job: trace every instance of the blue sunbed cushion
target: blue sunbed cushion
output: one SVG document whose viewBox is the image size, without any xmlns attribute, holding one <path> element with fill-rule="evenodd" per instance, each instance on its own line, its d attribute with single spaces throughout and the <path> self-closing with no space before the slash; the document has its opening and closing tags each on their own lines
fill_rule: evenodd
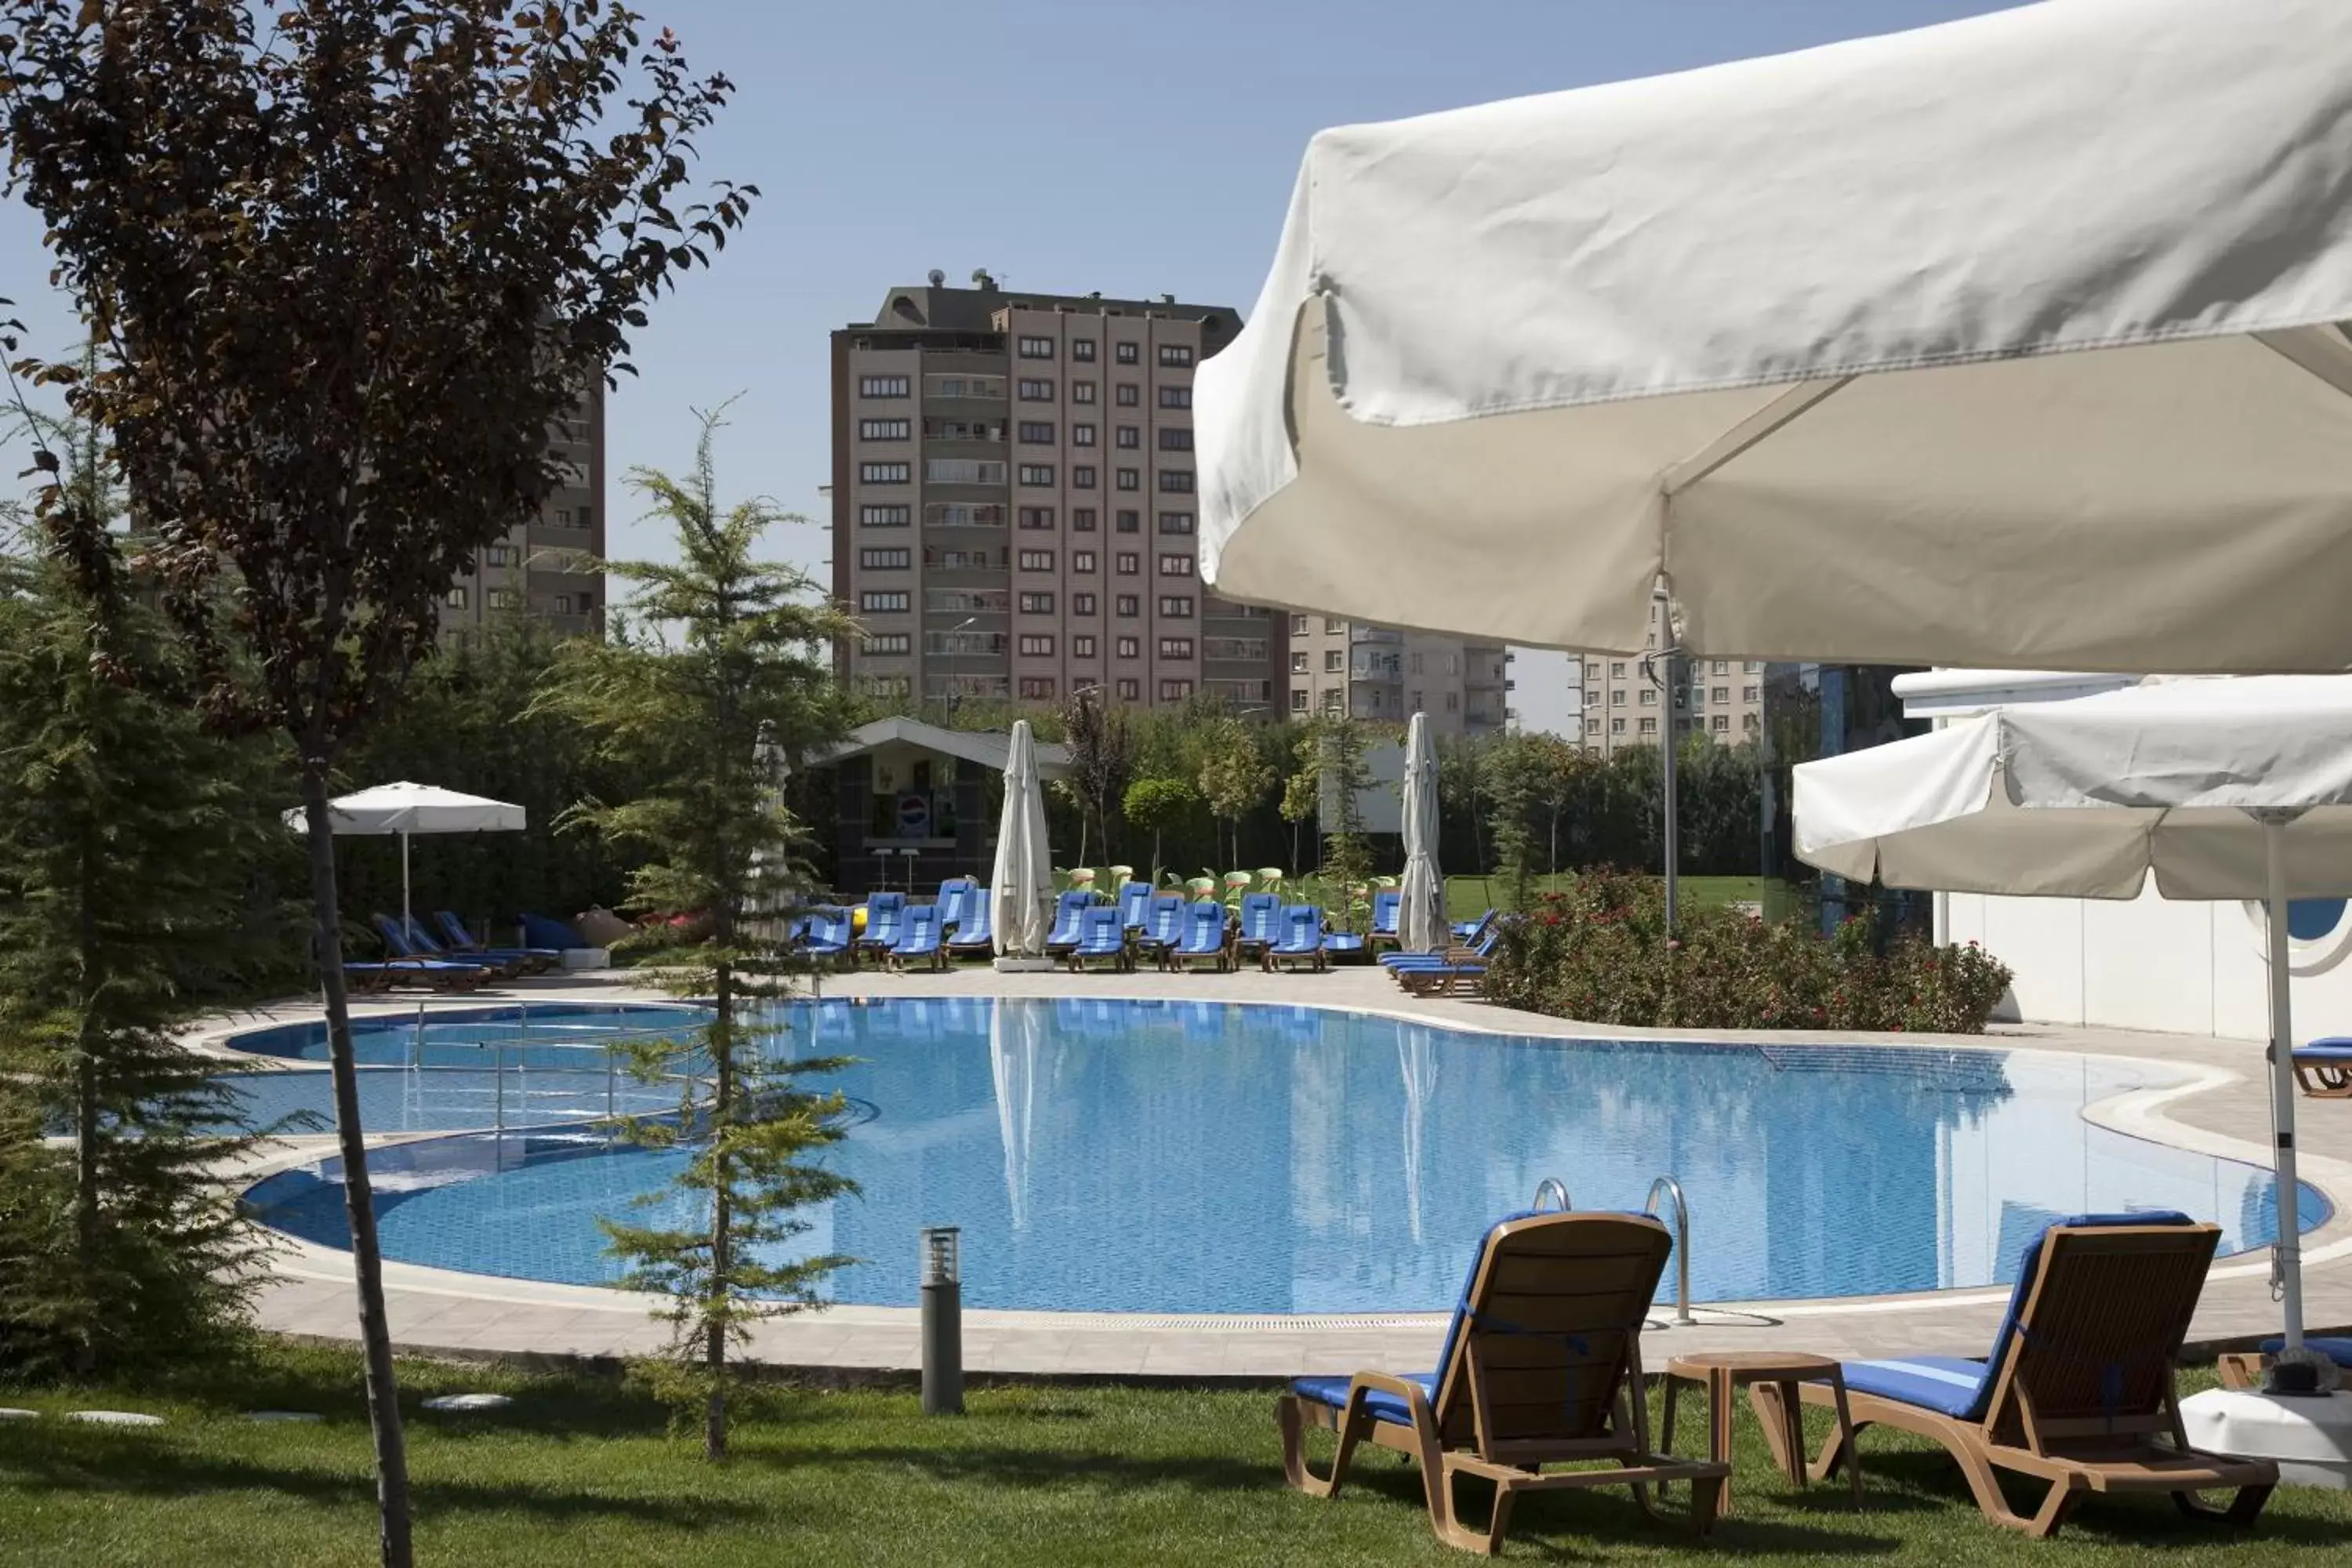
<svg viewBox="0 0 2352 1568">
<path fill-rule="evenodd" d="M 1990 1372 L 1985 1363 L 1961 1358 L 1932 1355 L 1843 1363 L 1842 1368 L 1845 1386 L 1853 1393 L 1873 1394 L 1962 1419 L 1980 1419 L 1977 1407 Z"/>
<path fill-rule="evenodd" d="M 2304 1342 L 2306 1349 L 2326 1356 L 2341 1367 L 2352 1368 L 2352 1338 L 2318 1336 L 2305 1338 Z M 2275 1355 L 2284 1349 L 2284 1338 L 2273 1338 L 2263 1342 L 2260 1349 L 2263 1354 Z"/>
<path fill-rule="evenodd" d="M 2352 1037 L 2340 1037 L 2319 1039 L 2293 1049 L 2293 1058 L 2299 1061 L 2352 1064 Z"/>
<path fill-rule="evenodd" d="M 590 945 L 581 934 L 565 923 L 535 914 L 525 913 L 521 918 L 524 938 L 529 946 L 562 950 L 584 949 Z"/>
<path fill-rule="evenodd" d="M 1343 1411 L 1353 1378 L 1342 1375 L 1305 1377 L 1294 1380 L 1291 1390 L 1299 1397 Z M 1368 1390 L 1363 1409 L 1376 1420 L 1404 1426 L 1411 1425 L 1409 1407 L 1403 1397 L 1386 1390 Z M 1404 1380 L 1418 1384 L 1433 1405 L 1436 1396 L 1437 1373 L 1404 1374 Z"/>
</svg>

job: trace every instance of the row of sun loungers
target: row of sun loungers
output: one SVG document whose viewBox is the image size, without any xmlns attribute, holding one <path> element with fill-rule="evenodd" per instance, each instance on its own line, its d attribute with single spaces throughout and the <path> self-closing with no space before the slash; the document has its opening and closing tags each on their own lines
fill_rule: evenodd
<svg viewBox="0 0 2352 1568">
<path fill-rule="evenodd" d="M 1639 1336 L 1672 1246 L 1667 1227 L 1651 1215 L 1592 1213 L 1517 1214 L 1496 1226 L 1479 1245 L 1433 1373 L 1298 1378 L 1277 1404 L 1285 1470 L 1292 1486 L 1317 1497 L 1336 1494 L 1356 1447 L 1367 1441 L 1417 1459 L 1433 1532 L 1449 1545 L 1492 1553 L 1499 1549 L 1520 1493 L 1624 1484 L 1650 1513 L 1649 1487 L 1689 1482 L 1693 1520 L 1703 1533 L 1713 1522 L 1729 1467 L 1657 1452 L 1648 1428 Z M 1953 1457 L 1989 1521 L 2046 1538 L 2089 1494 L 2167 1492 L 2183 1513 L 2251 1524 L 2280 1479 L 2271 1461 L 2221 1457 L 2189 1447 L 2174 1385 L 2179 1354 L 2221 1232 L 2172 1212 L 2071 1217 L 2051 1226 L 2025 1250 L 2007 1311 L 1983 1361 L 1928 1356 L 1844 1363 L 1840 1370 L 1854 1427 L 1886 1425 L 1935 1440 Z M 1493 1506 L 1483 1526 L 1461 1516 L 1453 1493 L 1464 1474 L 1493 1483 Z M 1764 1382 L 1750 1391 L 1768 1434 L 1788 1431 L 1778 1387 Z M 1835 1428 L 1808 1473 L 1825 1479 L 1853 1459 Z M 1331 1431 L 1338 1446 L 1327 1477 L 1308 1469 L 1306 1433 Z M 2025 1512 L 2013 1510 L 2000 1486 L 2005 1472 L 2042 1489 Z M 1826 1381 L 1801 1384 L 1802 1403 L 1832 1406 L 1841 1391 Z M 2226 1509 L 2205 1503 L 2206 1490 L 2235 1492 Z M 1560 1461 L 1591 1468 L 1546 1472 Z"/>
<path fill-rule="evenodd" d="M 478 942 L 452 910 L 435 912 L 441 934 L 436 938 L 414 914 L 401 921 L 379 912 L 371 918 L 388 956 L 380 963 L 347 962 L 343 966 L 347 984 L 360 992 L 381 992 L 401 984 L 446 991 L 471 991 L 494 979 L 546 972 L 562 963 L 562 952 L 549 948 L 490 948 Z"/>
</svg>

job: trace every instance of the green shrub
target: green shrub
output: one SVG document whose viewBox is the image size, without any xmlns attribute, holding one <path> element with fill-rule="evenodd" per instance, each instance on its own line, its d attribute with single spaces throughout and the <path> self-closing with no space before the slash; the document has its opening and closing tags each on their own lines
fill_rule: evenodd
<svg viewBox="0 0 2352 1568">
<path fill-rule="evenodd" d="M 1938 947 L 1908 935 L 1881 944 L 1872 915 L 1854 916 L 1826 938 L 1797 918 L 1775 922 L 1731 910 L 1684 910 L 1675 937 L 1666 934 L 1663 889 L 1654 879 L 1598 870 L 1581 876 L 1568 891 L 1545 894 L 1524 917 L 1507 923 L 1500 935 L 1486 979 L 1486 995 L 1509 1006 L 1584 1021 L 1636 1026 L 1706 1028 L 1792 1028 L 1979 1034 L 2008 987 L 2012 972 L 1975 944 Z"/>
</svg>

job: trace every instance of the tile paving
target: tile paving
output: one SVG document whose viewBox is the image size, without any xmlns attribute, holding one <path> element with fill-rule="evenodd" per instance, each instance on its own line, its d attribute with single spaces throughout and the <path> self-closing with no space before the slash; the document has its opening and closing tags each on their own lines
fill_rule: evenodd
<svg viewBox="0 0 2352 1568">
<path fill-rule="evenodd" d="M 1149 1328 L 1117 1315 L 968 1310 L 966 1369 L 1005 1375 L 1257 1380 L 1364 1368 L 1418 1371 L 1433 1357 L 1444 1319 L 1432 1314 L 1269 1329 L 1264 1320 L 1152 1318 Z M 1476 1032 L 1559 1037 L 1819 1043 L 1803 1032 L 1640 1031 L 1548 1019 L 1467 1001 L 1408 998 L 1379 970 L 1340 969 L 1320 975 L 1009 973 L 969 967 L 948 973 L 826 975 L 824 994 L 1097 995 L 1321 1005 L 1374 1012 Z M 398 1346 L 426 1354 L 612 1357 L 654 1352 L 667 1338 L 643 1300 L 622 1291 L 472 1276 L 387 1262 L 387 1307 Z M 2190 1082 L 2094 1105 L 2084 1114 L 2117 1131 L 2259 1163 L 2267 1163 L 2269 1106 L 2260 1043 L 2195 1036 L 2001 1025 L 1984 1038 L 1890 1035 L 1868 1042 L 1906 1047 L 1992 1044 L 2008 1049 L 2129 1057 L 2189 1069 Z M 1699 1324 L 1654 1327 L 1644 1336 L 1647 1358 L 1714 1349 L 1801 1349 L 1844 1357 L 1907 1353 L 1982 1353 L 2007 1293 L 1979 1289 L 1902 1297 L 1754 1304 L 1760 1324 L 1701 1308 Z M 2328 1224 L 2305 1239 L 2306 1313 L 2313 1329 L 2352 1327 L 2352 1100 L 2300 1104 L 2304 1176 L 2335 1205 Z M 814 1372 L 899 1373 L 917 1365 L 919 1346 L 914 1309 L 849 1306 L 758 1324 L 750 1352 L 763 1363 Z M 357 1333 L 346 1256 L 298 1243 L 282 1251 L 257 1306 L 261 1327 L 303 1337 L 347 1341 Z M 2216 1265 L 2191 1334 L 2200 1345 L 2236 1344 L 2276 1331 L 2266 1249 Z M 488 1000 L 653 999 L 624 973 L 513 982 Z M 198 1036 L 200 1046 L 254 1024 L 317 1016 L 299 1003 L 226 1019 Z M 321 1139 L 288 1140 L 256 1168 L 316 1157 Z M 358 1008 L 413 1016 L 415 1002 Z"/>
</svg>

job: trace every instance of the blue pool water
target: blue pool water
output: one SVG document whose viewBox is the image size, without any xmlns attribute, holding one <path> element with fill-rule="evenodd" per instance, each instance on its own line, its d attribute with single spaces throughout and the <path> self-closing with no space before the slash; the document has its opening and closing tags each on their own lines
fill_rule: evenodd
<svg viewBox="0 0 2352 1568">
<path fill-rule="evenodd" d="M 1702 1300 L 1787 1299 L 2006 1283 L 2023 1244 L 2052 1218 L 2085 1211 L 2176 1207 L 2224 1226 L 2226 1250 L 2267 1244 L 2276 1226 L 2267 1171 L 2121 1137 L 2084 1122 L 2083 1106 L 2150 1080 L 2137 1064 L 2006 1052 L 1546 1040 L 1473 1035 L 1327 1009 L 1178 1003 L 946 998 L 794 1004 L 776 1015 L 773 1050 L 857 1058 L 834 1080 L 856 1103 L 856 1126 L 829 1158 L 864 1190 L 812 1211 L 797 1248 L 861 1258 L 834 1279 L 838 1300 L 911 1305 L 920 1226 L 960 1225 L 967 1302 L 985 1308 L 1256 1313 L 1434 1310 L 1451 1306 L 1476 1237 L 1557 1175 L 1580 1208 L 1639 1207 L 1656 1174 L 1678 1176 L 1691 1203 L 1693 1295 Z M 596 1217 L 687 1217 L 661 1190 L 685 1156 L 611 1144 L 593 1128 L 433 1139 L 374 1157 L 384 1252 L 396 1259 L 493 1274 L 590 1284 L 616 1278 Z M 608 1075 L 544 1067 L 502 1074 L 427 1067 L 365 1072 L 373 1126 L 488 1127 L 485 1094 L 504 1095 L 508 1127 L 602 1114 Z M 314 1240 L 344 1244 L 337 1167 L 331 1162 L 270 1178 L 251 1194 L 270 1223 Z M 277 1074 L 249 1085 L 280 1110 L 324 1090 L 322 1073 Z M 625 1029 L 633 1022 L 607 1008 L 581 1025 Z M 2326 1203 L 2305 1188 L 2306 1226 L 2325 1219 Z"/>
</svg>

